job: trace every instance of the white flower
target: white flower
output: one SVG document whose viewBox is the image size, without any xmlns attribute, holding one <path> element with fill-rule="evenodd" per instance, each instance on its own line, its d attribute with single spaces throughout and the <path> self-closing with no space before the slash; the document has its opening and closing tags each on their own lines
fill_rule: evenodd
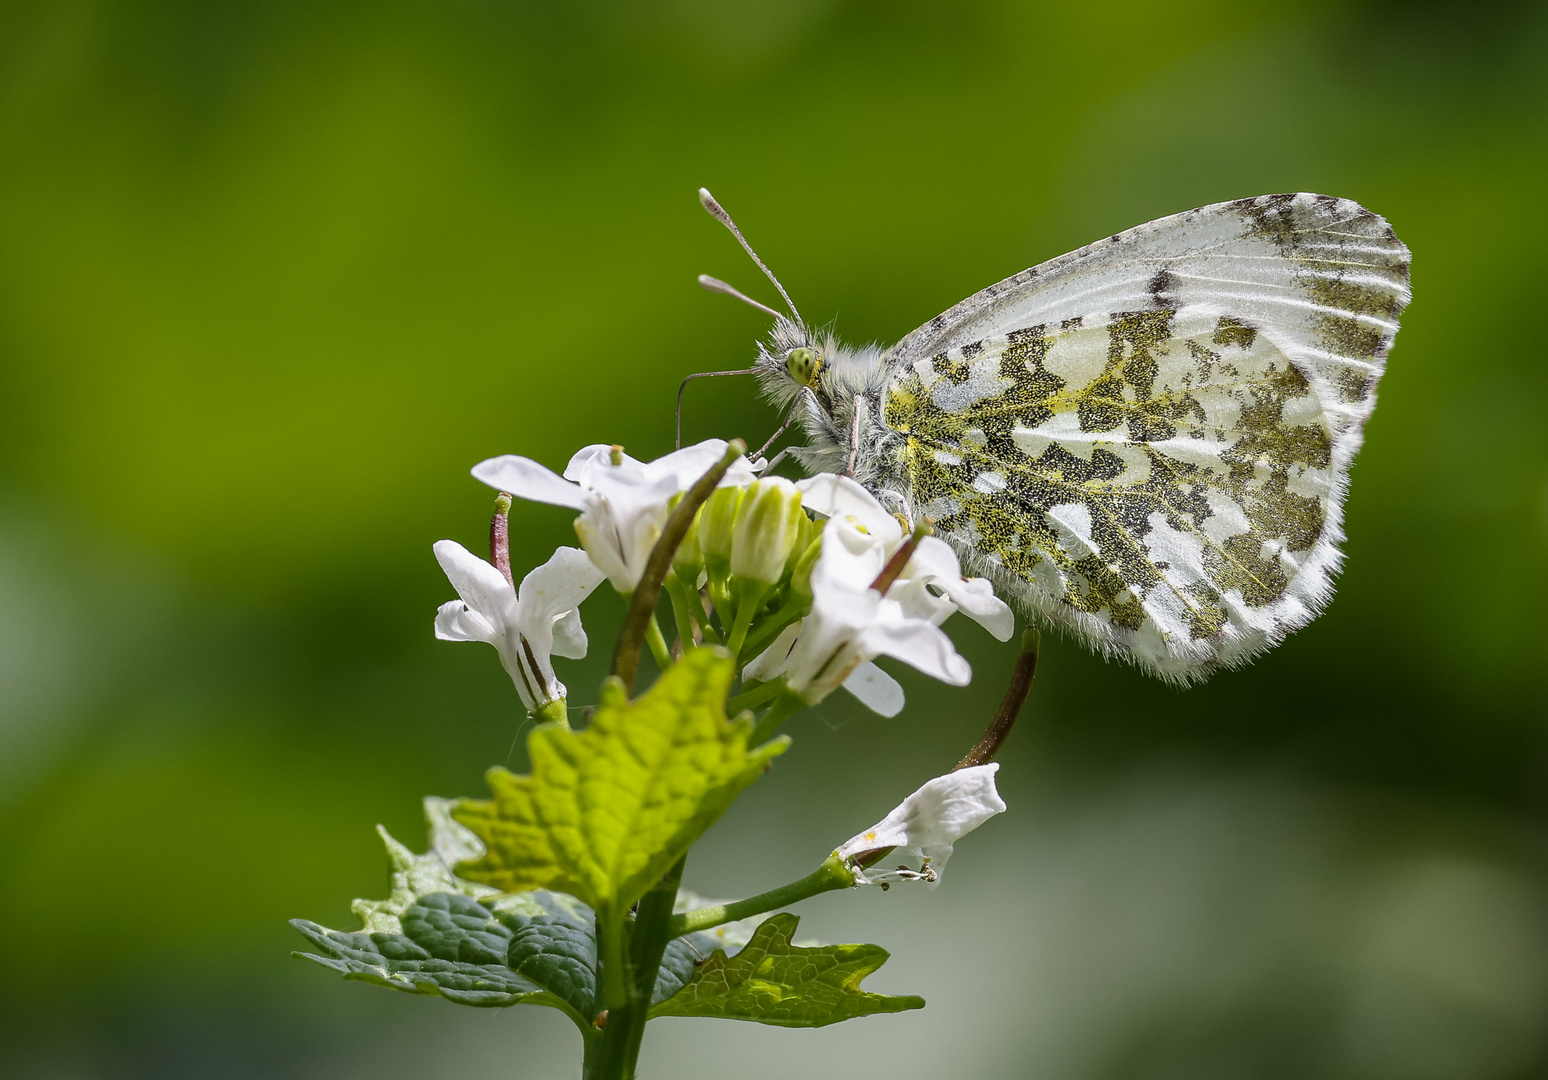
<svg viewBox="0 0 1548 1080">
<path fill-rule="evenodd" d="M 956 552 L 944 541 L 936 537 L 922 538 L 900 577 L 887 594 L 901 602 L 913 614 L 932 619 L 937 625 L 957 609 L 983 626 L 1000 641 L 1008 641 L 1014 631 L 1014 615 L 1010 608 L 994 594 L 992 584 L 984 578 L 964 578 Z M 902 526 L 867 490 L 850 478 L 831 474 L 820 474 L 797 484 L 807 508 L 847 524 L 846 540 L 853 547 L 869 541 L 890 558 L 904 540 Z M 944 609 L 926 586 L 939 590 L 952 605 Z"/>
<path fill-rule="evenodd" d="M 461 599 L 441 605 L 435 620 L 435 635 L 442 640 L 486 642 L 495 646 L 529 713 L 566 697 L 565 687 L 556 679 L 551 662 L 552 654 L 579 660 L 586 655 L 587 643 L 577 607 L 604 578 L 582 550 L 561 546 L 547 562 L 526 575 L 517 591 L 498 569 L 451 540 L 441 540 L 434 545 L 435 556 Z"/>
<path fill-rule="evenodd" d="M 581 510 L 574 527 L 587 554 L 620 593 L 633 593 L 668 515 L 671 498 L 691 485 L 721 459 L 728 445 L 722 440 L 708 440 L 645 464 L 620 453 L 615 465 L 612 447 L 600 444 L 589 446 L 575 454 L 561 477 L 531 459 L 510 454 L 480 462 L 472 471 L 477 480 L 518 497 Z M 727 472 L 721 486 L 748 484 L 755 478 L 754 467 L 741 457 Z"/>
<path fill-rule="evenodd" d="M 938 881 L 957 840 L 1006 808 L 994 785 L 998 762 L 960 769 L 928 781 L 876 825 L 845 842 L 835 853 L 846 860 L 867 851 L 890 848 L 902 849 L 922 859 L 920 871 L 899 870 L 857 874 L 857 883 L 874 884 L 902 880 Z"/>
<path fill-rule="evenodd" d="M 951 685 L 967 685 L 972 669 L 934 622 L 908 613 L 899 601 L 882 596 L 869 587 L 885 565 L 885 551 L 855 531 L 847 521 L 835 518 L 825 525 L 821 553 L 810 575 L 813 594 L 811 613 L 786 631 L 744 671 L 744 677 L 766 680 L 782 674 L 789 688 L 812 705 L 843 684 L 876 711 L 893 716 L 902 706 L 902 694 L 894 680 L 867 662 L 880 655 L 891 656 Z"/>
</svg>

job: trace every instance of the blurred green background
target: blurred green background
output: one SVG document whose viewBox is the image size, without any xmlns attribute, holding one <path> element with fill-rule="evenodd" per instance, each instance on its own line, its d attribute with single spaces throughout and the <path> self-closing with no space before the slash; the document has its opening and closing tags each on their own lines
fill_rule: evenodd
<svg viewBox="0 0 1548 1080">
<path fill-rule="evenodd" d="M 653 1024 L 642 1067 L 650 1077 L 955 1076 L 1091 1080 L 1524 1078 L 1548 1073 L 1548 378 L 1541 333 L 1548 278 L 1548 7 L 1542 4 L 923 3 L 840 0 L 300 3 L 57 0 L 0 7 L 0 911 L 9 974 L 0 988 L 0 1074 L 24 1078 L 566 1076 L 579 1072 L 574 1032 L 551 1010 L 475 1011 L 350 983 L 290 959 L 292 915 L 348 928 L 348 900 L 386 891 L 376 821 L 418 844 L 420 794 L 479 794 L 486 765 L 522 766 L 517 698 L 490 650 L 434 642 L 430 614 L 452 595 L 429 551 L 442 536 L 478 544 L 490 503 L 468 466 L 505 451 L 560 465 L 582 443 L 617 440 L 643 458 L 671 448 L 673 390 L 684 373 L 745 364 L 763 318 L 692 284 L 705 271 L 771 299 L 748 262 L 694 201 L 702 183 L 726 203 L 807 312 L 853 341 L 893 340 L 967 294 L 1037 261 L 1149 219 L 1229 197 L 1306 189 L 1354 198 L 1387 217 L 1415 253 L 1415 294 L 1353 476 L 1347 570 L 1328 614 L 1253 667 L 1181 693 L 1053 640 L 1026 716 L 1001 759 L 1008 812 L 962 844 L 944 888 L 825 896 L 802 907 L 804 934 L 881 943 L 895 958 L 869 985 L 928 997 L 928 1010 L 807 1033 L 684 1019 Z M 959 619 L 951 626 L 978 675 L 966 691 L 905 679 L 912 707 L 890 722 L 836 699 L 795 723 L 796 748 L 708 836 L 687 881 L 708 895 L 744 895 L 796 877 L 967 748 L 999 696 L 1013 653 Z M 685 434 L 765 436 L 775 419 L 739 379 L 692 389 Z M 586 606 L 594 657 L 561 670 L 578 704 L 594 695 L 621 605 L 603 593 Z M 525 509 L 514 557 L 525 567 L 571 536 L 565 511 Z"/>
</svg>

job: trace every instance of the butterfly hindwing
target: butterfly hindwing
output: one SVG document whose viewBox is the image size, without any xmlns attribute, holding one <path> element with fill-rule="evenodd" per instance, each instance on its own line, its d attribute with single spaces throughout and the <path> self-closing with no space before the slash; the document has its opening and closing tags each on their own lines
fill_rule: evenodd
<svg viewBox="0 0 1548 1080">
<path fill-rule="evenodd" d="M 1341 503 L 1349 465 L 1407 294 L 1407 253 L 1381 219 L 1346 201 L 1298 194 L 1222 204 L 1155 222 L 1017 275 L 960 304 L 890 349 L 881 420 L 900 437 L 894 483 L 917 513 L 928 514 L 971 566 L 1026 605 L 1165 676 L 1183 682 L 1261 651 L 1313 617 L 1327 599 L 1339 557 Z"/>
</svg>

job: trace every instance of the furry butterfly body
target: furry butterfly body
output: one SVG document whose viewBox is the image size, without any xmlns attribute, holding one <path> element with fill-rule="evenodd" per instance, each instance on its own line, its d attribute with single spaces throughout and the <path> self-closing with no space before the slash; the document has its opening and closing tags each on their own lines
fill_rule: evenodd
<svg viewBox="0 0 1548 1080">
<path fill-rule="evenodd" d="M 1216 204 L 1152 222 L 1014 275 L 956 305 L 889 348 L 852 349 L 810 333 L 801 319 L 779 316 L 755 366 L 767 395 L 799 416 L 810 445 L 792 451 L 808 468 L 847 472 L 910 521 L 926 515 L 959 553 L 967 571 L 993 579 L 998 591 L 1027 611 L 1173 682 L 1186 683 L 1245 661 L 1314 618 L 1328 600 L 1341 558 L 1342 510 L 1349 472 L 1402 311 L 1410 298 L 1407 250 L 1383 219 L 1348 200 L 1294 193 Z"/>
</svg>

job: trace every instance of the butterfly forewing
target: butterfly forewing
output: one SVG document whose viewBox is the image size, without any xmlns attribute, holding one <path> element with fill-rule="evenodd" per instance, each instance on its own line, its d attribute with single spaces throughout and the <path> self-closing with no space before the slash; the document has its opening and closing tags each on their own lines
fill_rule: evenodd
<svg viewBox="0 0 1548 1080">
<path fill-rule="evenodd" d="M 1184 681 L 1257 652 L 1309 620 L 1326 600 L 1339 556 L 1341 501 L 1348 468 L 1407 294 L 1407 253 L 1381 219 L 1344 200 L 1302 194 L 1222 204 L 1146 225 L 1007 280 L 971 298 L 905 339 L 887 355 L 892 374 L 881 417 L 900 438 L 897 480 L 917 513 L 928 514 L 969 562 L 1027 605 L 1166 676 Z"/>
</svg>

